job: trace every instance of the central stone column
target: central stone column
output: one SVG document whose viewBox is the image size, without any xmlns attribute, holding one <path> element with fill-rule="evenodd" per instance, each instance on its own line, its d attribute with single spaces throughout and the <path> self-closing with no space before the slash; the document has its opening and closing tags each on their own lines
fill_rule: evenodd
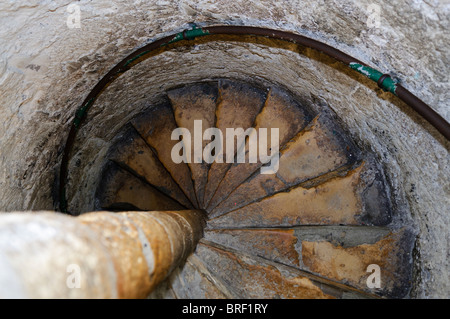
<svg viewBox="0 0 450 319">
<path fill-rule="evenodd" d="M 0 277 L 0 298 L 144 298 L 180 264 L 195 248 L 198 241 L 202 236 L 204 221 L 204 213 L 198 210 L 177 211 L 125 212 L 118 213 L 104 212 L 94 212 L 75 217 L 49 212 L 27 213 L 5 213 L 0 215 L 0 266 L 2 270 Z"/>
</svg>

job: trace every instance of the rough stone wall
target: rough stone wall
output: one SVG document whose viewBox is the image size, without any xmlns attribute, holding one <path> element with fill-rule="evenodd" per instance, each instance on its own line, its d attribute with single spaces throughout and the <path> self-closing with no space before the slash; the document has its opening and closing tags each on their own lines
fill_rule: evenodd
<svg viewBox="0 0 450 319">
<path fill-rule="evenodd" d="M 188 27 L 191 22 L 209 25 L 229 23 L 262 26 L 300 33 L 327 43 L 385 72 L 390 71 L 406 87 L 450 121 L 449 86 L 450 44 L 448 38 L 450 4 L 438 1 L 401 0 L 397 1 L 298 1 L 237 0 L 201 1 L 76 1 L 81 10 L 81 28 L 68 28 L 66 21 L 69 15 L 67 8 L 73 1 L 5 1 L 0 4 L 0 140 L 0 209 L 5 211 L 53 209 L 52 189 L 59 164 L 62 148 L 75 112 L 91 89 L 105 73 L 132 51 L 153 39 Z M 193 50 L 178 49 L 146 61 L 124 75 L 105 91 L 90 113 L 88 122 L 78 136 L 84 140 L 76 145 L 76 158 L 82 164 L 68 188 L 80 191 L 71 200 L 82 212 L 97 172 L 110 137 L 128 119 L 160 96 L 166 87 L 216 77 L 230 77 L 283 85 L 302 98 L 314 103 L 330 106 L 360 145 L 372 149 L 378 154 L 392 184 L 393 194 L 399 204 L 398 211 L 409 212 L 419 234 L 417 245 L 415 286 L 411 297 L 449 297 L 450 286 L 449 271 L 450 182 L 449 143 L 398 99 L 375 88 L 374 84 L 311 52 L 304 57 L 288 50 L 252 43 L 199 43 Z M 380 7 L 380 26 L 372 26 L 373 5 Z"/>
</svg>

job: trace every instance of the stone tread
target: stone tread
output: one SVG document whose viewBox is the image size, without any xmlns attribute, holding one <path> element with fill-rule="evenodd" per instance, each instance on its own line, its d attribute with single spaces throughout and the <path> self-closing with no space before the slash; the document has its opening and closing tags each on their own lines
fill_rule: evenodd
<svg viewBox="0 0 450 319">
<path fill-rule="evenodd" d="M 370 217 L 371 211 L 364 211 L 363 194 L 369 187 L 361 177 L 363 171 L 368 168 L 364 163 L 341 177 L 336 177 L 321 184 L 308 188 L 297 186 L 287 191 L 278 193 L 210 220 L 208 224 L 208 228 L 229 228 L 290 226 L 301 225 L 361 225 L 368 224 L 364 221 L 371 220 L 376 221 L 379 226 L 387 223 L 385 218 L 378 219 Z"/>
<path fill-rule="evenodd" d="M 173 162 L 171 155 L 171 149 L 179 142 L 170 139 L 173 130 L 177 128 L 172 109 L 171 104 L 161 104 L 150 109 L 132 121 L 133 125 L 150 146 L 156 151 L 158 157 L 167 170 L 193 204 L 195 208 L 199 208 L 196 198 L 190 170 L 187 164 L 183 163 L 177 164 Z"/>
<path fill-rule="evenodd" d="M 245 130 L 253 126 L 254 122 L 262 107 L 266 98 L 266 92 L 243 83 L 224 80 L 219 81 L 219 99 L 216 111 L 216 127 L 220 129 L 225 134 L 227 128 L 242 128 Z M 228 155 L 234 158 L 234 154 L 227 154 L 225 146 L 223 152 L 224 161 L 221 163 L 213 162 L 210 168 L 208 176 L 208 181 L 205 190 L 205 208 L 214 194 L 220 182 L 223 178 L 231 165 L 225 162 Z M 239 146 L 235 146 L 235 152 Z"/>
<path fill-rule="evenodd" d="M 249 254 L 262 257 L 270 260 L 279 262 L 290 266 L 299 267 L 299 255 L 295 248 L 297 241 L 293 229 L 221 229 L 219 230 L 211 230 L 205 231 L 204 239 L 213 242 L 241 251 L 247 252 Z"/>
<path fill-rule="evenodd" d="M 204 129 L 215 127 L 215 116 L 218 93 L 217 90 L 217 85 L 202 83 L 183 87 L 168 91 L 167 93 L 172 105 L 176 122 L 179 127 L 187 128 L 191 133 L 191 144 L 192 158 L 189 164 L 192 174 L 195 190 L 199 204 L 202 205 L 204 201 L 204 192 L 208 177 L 209 164 L 203 161 L 203 157 L 194 160 L 195 148 L 201 148 L 199 154 L 203 155 L 203 150 L 209 141 L 201 139 L 201 143 L 195 143 L 194 138 L 194 120 L 201 120 L 203 129 L 200 133 L 203 138 Z"/>
<path fill-rule="evenodd" d="M 285 299 L 324 299 L 347 298 L 375 298 L 376 295 L 361 291 L 350 286 L 309 273 L 275 262 L 255 256 L 251 256 L 245 253 L 202 239 L 198 245 L 195 254 L 206 266 L 210 272 L 219 278 L 226 285 L 242 298 Z"/>
<path fill-rule="evenodd" d="M 147 144 L 134 128 L 131 128 L 126 131 L 109 151 L 109 159 L 115 162 L 145 179 L 150 184 L 166 195 L 174 199 L 187 208 L 193 208 L 192 203 L 188 200 L 183 192 L 159 160 L 151 148 Z"/>
<path fill-rule="evenodd" d="M 372 264 L 380 266 L 382 279 L 380 288 L 376 290 L 377 294 L 399 298 L 404 296 L 407 292 L 404 283 L 411 279 L 403 274 L 410 273 L 404 270 L 411 269 L 411 257 L 409 253 L 413 243 L 412 233 L 403 229 L 394 231 L 387 228 L 376 227 L 334 226 L 303 226 L 289 229 L 227 229 L 206 231 L 204 239 L 234 250 L 243 252 L 305 271 L 313 273 L 330 280 L 339 282 L 368 293 L 375 292 L 367 287 L 367 278 L 371 274 L 367 272 L 367 267 Z"/>
<path fill-rule="evenodd" d="M 411 280 L 409 273 L 411 273 L 412 259 L 410 253 L 413 247 L 413 237 L 411 232 L 402 229 L 389 233 L 377 241 L 369 244 L 362 244 L 349 247 L 345 247 L 326 241 L 306 241 L 301 242 L 302 259 L 305 269 L 317 274 L 337 281 L 344 282 L 359 289 L 367 291 L 375 291 L 372 289 L 368 288 L 367 282 L 368 278 L 371 273 L 367 271 L 369 265 L 376 265 L 380 267 L 381 286 L 375 290 L 377 294 L 393 298 L 403 298 L 408 292 L 408 287 Z"/>
<path fill-rule="evenodd" d="M 97 189 L 96 203 L 97 209 L 106 209 L 113 210 L 117 209 L 124 210 L 130 206 L 135 210 L 146 210 L 150 211 L 165 210 L 182 210 L 183 206 L 172 199 L 125 170 L 112 162 L 106 165 L 102 178 L 102 185 Z M 127 206 L 120 209 L 123 205 Z"/>
<path fill-rule="evenodd" d="M 253 259 L 211 246 L 201 242 L 198 246 L 195 254 L 204 261 L 210 271 L 219 277 L 243 298 L 312 298 L 329 299 L 333 297 L 324 293 L 307 278 L 288 274 L 284 274 L 278 269 L 268 264 L 257 262 Z"/>
<path fill-rule="evenodd" d="M 172 290 L 178 299 L 230 299 L 238 297 L 231 292 L 216 277 L 210 273 L 199 258 L 193 254 L 187 259 L 185 264 L 176 269 L 171 276 L 170 281 Z"/>
</svg>

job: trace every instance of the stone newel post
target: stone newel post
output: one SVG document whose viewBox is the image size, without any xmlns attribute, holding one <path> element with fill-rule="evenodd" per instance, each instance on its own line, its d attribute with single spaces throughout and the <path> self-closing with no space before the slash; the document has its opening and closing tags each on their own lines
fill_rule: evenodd
<svg viewBox="0 0 450 319">
<path fill-rule="evenodd" d="M 0 298 L 144 298 L 182 262 L 194 249 L 202 234 L 204 223 L 204 216 L 201 211 L 193 210 L 177 211 L 126 212 L 121 213 L 101 212 L 89 213 L 74 217 L 50 212 L 28 213 L 5 213 L 0 215 Z"/>
</svg>

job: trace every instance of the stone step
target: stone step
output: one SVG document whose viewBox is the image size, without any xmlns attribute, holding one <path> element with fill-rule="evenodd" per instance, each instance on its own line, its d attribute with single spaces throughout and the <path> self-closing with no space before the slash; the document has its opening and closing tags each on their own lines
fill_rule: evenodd
<svg viewBox="0 0 450 319">
<path fill-rule="evenodd" d="M 238 297 L 229 290 L 223 283 L 210 273 L 200 259 L 195 255 L 191 255 L 186 261 L 186 263 L 174 271 L 170 279 L 171 287 L 177 299 L 230 299 Z"/>
<path fill-rule="evenodd" d="M 157 286 L 150 294 L 147 299 L 178 299 L 174 291 L 173 290 L 169 279 L 166 279 Z"/>
<path fill-rule="evenodd" d="M 283 229 L 279 228 L 277 229 L 217 229 L 205 231 L 204 238 L 205 240 L 238 250 L 254 256 L 258 256 L 270 260 L 298 268 L 300 266 L 299 259 L 299 254 L 296 248 L 297 240 L 294 229 Z"/>
<path fill-rule="evenodd" d="M 108 158 L 121 166 L 146 180 L 150 184 L 166 195 L 172 198 L 187 208 L 193 208 L 192 204 L 187 198 L 181 189 L 158 159 L 155 153 L 132 126 L 126 130 L 108 151 Z"/>
<path fill-rule="evenodd" d="M 236 188 L 226 199 L 210 212 L 210 217 L 216 217 L 281 191 L 305 181 L 336 170 L 347 165 L 353 163 L 356 157 L 354 154 L 354 146 L 348 142 L 344 142 L 342 138 L 342 131 L 328 120 L 324 115 L 314 119 L 310 125 L 304 130 L 299 133 L 281 149 L 279 169 L 277 174 L 260 174 L 258 171 L 252 176 Z"/>
<path fill-rule="evenodd" d="M 266 156 L 277 150 L 271 151 L 271 128 L 277 128 L 279 136 L 277 140 L 278 144 L 278 149 L 282 147 L 309 123 L 311 119 L 307 111 L 300 104 L 295 101 L 285 92 L 279 89 L 272 88 L 268 95 L 263 108 L 256 118 L 254 127 L 257 133 L 256 144 L 262 136 L 259 133 L 259 129 L 263 128 L 267 129 L 267 147 L 263 151 L 258 144 L 257 152 L 265 151 Z M 256 163 L 250 163 L 248 155 L 250 136 L 246 143 L 245 150 L 247 154 L 245 163 L 239 163 L 235 162 L 227 172 L 208 206 L 209 210 L 213 209 L 237 187 L 253 173 L 263 165 L 258 157 Z"/>
<path fill-rule="evenodd" d="M 208 228 L 231 228 L 264 227 L 307 225 L 387 225 L 391 219 L 390 209 L 383 195 L 384 190 L 379 183 L 371 165 L 363 163 L 343 177 L 335 177 L 316 186 L 308 188 L 297 186 L 286 191 L 268 197 L 210 220 L 208 224 Z"/>
<path fill-rule="evenodd" d="M 95 204 L 97 210 L 127 210 L 126 208 L 134 207 L 134 210 L 155 211 L 159 210 L 163 211 L 172 210 L 183 210 L 183 206 L 145 182 L 141 179 L 128 172 L 113 162 L 109 162 L 105 167 L 99 187 L 97 188 Z"/>
<path fill-rule="evenodd" d="M 301 260 L 301 246 L 303 241 L 329 241 L 335 245 L 339 245 L 346 248 L 368 243 L 373 244 L 390 233 L 390 229 L 379 227 L 355 226 L 299 226 L 294 228 L 228 229 L 217 229 L 205 231 L 204 239 L 228 247 L 245 252 L 251 255 L 258 256 L 287 265 L 298 268 L 305 268 Z"/>
<path fill-rule="evenodd" d="M 262 90 L 240 82 L 224 80 L 220 80 L 218 85 L 219 93 L 219 99 L 216 111 L 216 127 L 220 129 L 224 135 L 226 132 L 226 128 L 241 128 L 245 130 L 254 126 L 254 122 L 262 107 L 266 98 L 266 92 Z M 219 184 L 232 164 L 226 163 L 227 153 L 224 146 L 223 153 L 224 163 L 213 162 L 210 168 L 208 176 L 208 181 L 205 190 L 205 203 L 204 207 L 207 207 Z M 234 149 L 236 151 L 240 145 L 236 145 Z M 234 154 L 227 155 L 234 158 Z"/>
<path fill-rule="evenodd" d="M 198 208 L 198 204 L 196 198 L 190 171 L 189 166 L 185 163 L 175 163 L 172 159 L 171 153 L 173 147 L 180 141 L 171 140 L 172 133 L 177 127 L 174 117 L 171 105 L 168 103 L 164 103 L 151 108 L 133 120 L 132 124 L 149 145 L 155 150 L 158 157 L 161 162 L 195 207 Z"/>
<path fill-rule="evenodd" d="M 343 245 L 321 238 L 301 241 L 301 258 L 304 269 L 324 277 L 349 284 L 357 288 L 391 298 L 403 298 L 408 294 L 411 281 L 412 265 L 412 257 L 411 252 L 414 245 L 414 237 L 412 233 L 405 229 L 390 232 L 380 239 L 373 241 L 367 239 L 368 235 L 366 231 L 359 234 L 362 243 L 351 245 Z M 369 287 L 368 282 L 374 280 L 368 277 L 375 271 L 371 267 L 379 268 L 380 287 Z"/>
<path fill-rule="evenodd" d="M 286 299 L 323 299 L 346 298 L 372 298 L 376 295 L 365 293 L 341 283 L 331 281 L 325 278 L 309 274 L 298 269 L 267 260 L 256 256 L 250 256 L 244 253 L 233 250 L 202 239 L 198 245 L 196 250 L 195 255 L 199 257 L 211 273 L 220 278 L 225 285 L 241 296 L 241 298 Z"/>
<path fill-rule="evenodd" d="M 191 147 L 192 157 L 189 166 L 191 170 L 194 183 L 195 190 L 199 204 L 202 208 L 204 201 L 204 194 L 208 176 L 209 164 L 204 161 L 202 156 L 203 150 L 209 141 L 200 138 L 200 143 L 195 144 L 194 135 L 201 133 L 201 138 L 206 129 L 215 127 L 215 116 L 218 94 L 216 85 L 204 83 L 199 84 L 190 85 L 169 91 L 167 93 L 172 105 L 176 122 L 179 127 L 187 128 L 191 134 Z M 194 131 L 194 120 L 202 120 L 202 129 L 199 133 Z M 201 155 L 199 159 L 194 159 L 195 148 L 202 148 L 196 153 Z"/>
<path fill-rule="evenodd" d="M 407 289 L 412 262 L 412 257 L 410 253 L 413 243 L 413 234 L 405 229 L 393 231 L 386 228 L 357 226 L 302 226 L 288 229 L 234 229 L 212 230 L 206 231 L 204 239 L 235 250 L 245 252 L 250 255 L 256 256 L 313 273 L 333 281 L 337 281 L 367 292 L 398 298 L 404 297 L 407 293 Z M 369 265 L 376 265 L 380 267 L 381 286 L 377 289 L 369 288 L 367 284 L 369 274 L 367 270 Z"/>
</svg>

